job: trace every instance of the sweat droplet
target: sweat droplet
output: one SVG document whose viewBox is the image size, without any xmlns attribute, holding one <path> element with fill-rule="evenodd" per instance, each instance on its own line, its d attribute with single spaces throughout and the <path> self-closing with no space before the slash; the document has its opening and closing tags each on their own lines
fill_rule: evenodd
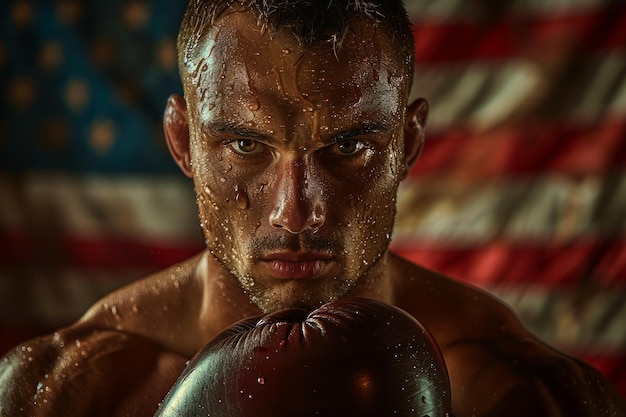
<svg viewBox="0 0 626 417">
<path fill-rule="evenodd" d="M 257 111 L 260 107 L 260 104 L 258 100 L 252 100 L 249 104 L 249 109 L 253 111 Z"/>
<path fill-rule="evenodd" d="M 111 308 L 111 312 L 115 319 L 115 320 L 120 321 L 121 321 L 122 318 L 116 306 L 112 306 Z"/>
<path fill-rule="evenodd" d="M 235 200 L 237 204 L 237 205 L 240 209 L 244 210 L 249 208 L 249 200 L 247 195 L 244 191 L 237 188 L 235 194 Z"/>
<path fill-rule="evenodd" d="M 258 384 L 263 385 L 265 384 L 265 381 L 263 377 L 259 377 L 257 380 Z"/>
</svg>

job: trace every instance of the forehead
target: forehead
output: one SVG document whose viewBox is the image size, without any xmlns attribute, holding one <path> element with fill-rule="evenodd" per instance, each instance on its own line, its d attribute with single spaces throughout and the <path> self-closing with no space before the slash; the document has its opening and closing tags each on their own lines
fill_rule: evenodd
<svg viewBox="0 0 626 417">
<path fill-rule="evenodd" d="M 369 20 L 357 18 L 351 25 L 339 49 L 330 42 L 317 44 L 307 47 L 300 45 L 293 35 L 286 30 L 280 30 L 275 33 L 264 31 L 258 26 L 253 15 L 246 12 L 229 12 L 220 18 L 200 39 L 187 55 L 184 78 L 188 100 L 202 102 L 212 108 L 246 102 L 250 108 L 259 105 L 258 99 L 274 98 L 270 101 L 265 100 L 262 105 L 272 102 L 274 106 L 295 104 L 316 107 L 348 107 L 373 113 L 392 109 L 397 110 L 404 107 L 407 94 L 408 77 L 402 59 L 386 33 Z"/>
</svg>

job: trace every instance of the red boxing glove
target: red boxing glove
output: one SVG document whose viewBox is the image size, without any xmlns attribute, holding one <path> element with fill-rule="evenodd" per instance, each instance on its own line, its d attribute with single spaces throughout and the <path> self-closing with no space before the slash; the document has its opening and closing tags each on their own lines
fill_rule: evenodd
<svg viewBox="0 0 626 417">
<path fill-rule="evenodd" d="M 266 417 L 348 416 L 377 417 L 394 416 L 441 417 L 450 415 L 451 407 L 450 386 L 443 358 L 432 337 L 412 316 L 400 309 L 377 301 L 361 299 L 347 299 L 329 303 L 310 313 L 295 308 L 238 322 L 221 333 L 191 361 L 158 410 L 157 416 Z"/>
</svg>

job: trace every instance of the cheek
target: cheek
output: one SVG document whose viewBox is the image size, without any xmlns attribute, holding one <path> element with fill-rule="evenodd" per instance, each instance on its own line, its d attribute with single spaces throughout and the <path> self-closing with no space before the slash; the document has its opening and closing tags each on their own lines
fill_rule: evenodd
<svg viewBox="0 0 626 417">
<path fill-rule="evenodd" d="M 389 240 L 395 217 L 395 193 L 387 187 L 380 186 L 378 190 L 369 192 L 360 199 L 354 204 L 354 210 L 351 214 L 354 220 L 353 225 L 360 235 L 366 237 L 358 242 L 367 243 L 364 247 L 376 248 Z"/>
<path fill-rule="evenodd" d="M 395 201 L 395 196 L 400 179 L 401 167 L 400 160 L 395 146 L 378 152 L 375 157 L 371 158 L 372 162 L 346 175 L 340 180 L 345 194 L 348 198 L 348 202 L 350 206 L 359 208 L 361 212 L 370 214 L 374 211 L 382 209 L 387 211 L 389 205 Z"/>
<path fill-rule="evenodd" d="M 262 199 L 262 192 L 256 191 L 264 186 L 255 186 L 253 181 L 248 180 L 233 172 L 232 168 L 226 167 L 226 173 L 223 164 L 215 163 L 212 169 L 205 167 L 195 172 L 196 186 L 202 226 L 208 244 L 218 244 L 221 240 L 231 246 L 238 246 L 243 249 L 242 245 L 236 243 L 245 240 L 245 236 L 249 236 L 251 230 L 257 230 L 261 223 L 259 216 L 260 208 L 265 206 Z"/>
<path fill-rule="evenodd" d="M 209 149 L 201 145 L 196 145 L 192 150 L 192 166 L 202 231 L 208 248 L 222 258 L 228 257 L 236 243 L 237 218 L 242 209 L 237 210 L 233 208 L 239 206 L 247 208 L 248 204 L 247 196 L 238 188 L 231 175 L 232 165 L 228 164 L 214 149 Z"/>
<path fill-rule="evenodd" d="M 259 219 L 254 216 L 257 211 L 251 203 L 252 198 L 248 197 L 246 190 L 239 187 L 236 181 L 228 177 L 223 177 L 225 181 L 202 186 L 198 191 L 198 204 L 202 229 L 207 249 L 231 271 L 241 271 L 245 266 L 246 260 L 251 254 L 251 233 L 255 233 L 260 225 Z"/>
<path fill-rule="evenodd" d="M 219 146 L 205 146 L 206 140 L 197 141 L 192 148 L 192 167 L 194 175 L 194 181 L 198 196 L 198 203 L 204 213 L 203 218 L 203 223 L 209 222 L 214 224 L 225 232 L 229 232 L 233 236 L 239 236 L 241 231 L 249 235 L 252 226 L 255 231 L 260 225 L 260 216 L 267 204 L 267 191 L 271 184 L 272 176 L 265 173 L 243 168 L 237 165 L 231 156 L 223 154 L 224 150 Z"/>
<path fill-rule="evenodd" d="M 223 206 L 219 204 L 215 196 L 215 191 L 203 185 L 196 185 L 197 191 L 197 204 L 198 204 L 201 228 L 205 241 L 207 247 L 212 254 L 218 258 L 227 261 L 231 252 L 232 242 L 229 231 L 230 225 L 230 221 L 226 216 L 227 212 Z"/>
<path fill-rule="evenodd" d="M 355 271 L 355 275 L 359 275 L 359 271 L 364 271 L 377 261 L 386 250 L 390 240 L 395 218 L 395 204 L 398 176 L 395 169 L 390 170 L 388 165 L 393 163 L 392 152 L 375 159 L 379 161 L 374 165 L 352 177 L 343 179 L 343 195 L 336 199 L 337 203 L 330 203 L 330 211 L 341 215 L 335 222 L 340 224 L 348 262 L 347 269 Z"/>
<path fill-rule="evenodd" d="M 396 147 L 392 147 L 380 153 L 376 164 L 369 169 L 362 173 L 360 187 L 363 191 L 357 197 L 355 202 L 357 210 L 356 219 L 364 228 L 364 234 L 368 234 L 370 239 L 376 240 L 368 243 L 375 248 L 379 243 L 388 241 L 395 218 L 395 206 L 397 189 L 400 178 L 400 164 Z"/>
</svg>

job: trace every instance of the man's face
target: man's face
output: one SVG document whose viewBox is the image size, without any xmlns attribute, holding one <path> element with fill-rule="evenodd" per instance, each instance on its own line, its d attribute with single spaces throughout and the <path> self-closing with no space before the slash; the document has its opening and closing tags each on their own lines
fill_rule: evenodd
<svg viewBox="0 0 626 417">
<path fill-rule="evenodd" d="M 408 80 L 402 63 L 393 53 L 386 35 L 364 19 L 350 31 L 336 55 L 331 45 L 315 46 L 305 51 L 287 33 L 263 34 L 249 14 L 236 12 L 222 16 L 216 25 L 186 57 L 188 73 L 183 75 L 190 127 L 190 153 L 202 228 L 208 249 L 237 279 L 252 301 L 264 311 L 295 306 L 312 308 L 347 294 L 365 274 L 375 276 L 375 265 L 386 253 L 394 220 L 397 187 L 404 168 L 403 125 Z"/>
</svg>

